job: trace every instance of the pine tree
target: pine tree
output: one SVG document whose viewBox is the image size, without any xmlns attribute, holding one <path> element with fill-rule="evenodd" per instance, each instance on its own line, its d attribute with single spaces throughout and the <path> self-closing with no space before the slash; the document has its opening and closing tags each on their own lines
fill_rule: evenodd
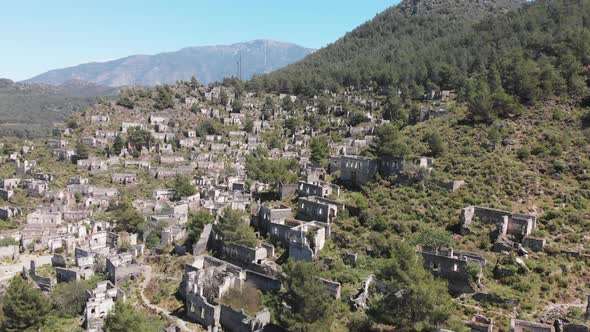
<svg viewBox="0 0 590 332">
<path fill-rule="evenodd" d="M 120 136 L 122 135 L 117 135 L 115 138 L 113 145 L 113 151 L 115 155 L 119 155 L 121 152 L 125 144 L 124 139 Z"/>
<path fill-rule="evenodd" d="M 450 317 L 452 306 L 452 300 L 447 291 L 446 282 L 435 279 L 430 272 L 424 269 L 421 257 L 417 255 L 413 246 L 403 242 L 396 242 L 391 256 L 381 267 L 375 275 L 385 288 L 382 297 L 370 302 L 369 314 L 378 322 L 399 327 L 401 331 L 430 330 L 447 321 Z"/>
<path fill-rule="evenodd" d="M 424 140 L 428 145 L 430 152 L 431 156 L 436 157 L 437 157 L 443 154 L 445 150 L 445 146 L 443 140 L 441 136 L 438 132 L 431 132 L 426 135 Z"/>
<path fill-rule="evenodd" d="M 188 197 L 194 195 L 196 192 L 195 186 L 191 184 L 191 179 L 185 176 L 177 175 L 174 180 L 173 186 L 175 193 L 173 198 L 178 201 L 184 197 Z"/>
<path fill-rule="evenodd" d="M 83 159 L 88 159 L 89 155 L 89 150 L 87 146 L 80 141 L 76 144 L 76 159 L 80 160 Z"/>
<path fill-rule="evenodd" d="M 3 311 L 5 319 L 2 325 L 4 331 L 11 332 L 17 332 L 24 331 L 28 329 L 32 329 L 36 330 L 43 325 L 51 309 L 50 303 L 40 290 L 34 288 L 25 280 L 18 275 L 12 279 L 3 299 Z"/>
<path fill-rule="evenodd" d="M 161 321 L 153 319 L 131 306 L 130 304 L 122 302 L 117 302 L 114 309 L 107 317 L 105 321 L 105 332 L 154 332 L 163 330 L 163 325 Z"/>
<path fill-rule="evenodd" d="M 371 150 L 373 154 L 382 159 L 403 158 L 410 153 L 407 145 L 401 141 L 399 130 L 394 124 L 386 124 L 376 128 L 376 137 L 371 147 Z"/>
<path fill-rule="evenodd" d="M 306 262 L 289 260 L 283 270 L 286 276 L 284 282 L 286 288 L 285 301 L 291 308 L 286 308 L 282 306 L 279 315 L 279 320 L 283 326 L 292 331 L 313 331 L 322 329 L 313 326 L 329 317 L 332 303 L 332 300 L 318 277 L 319 273 L 313 264 Z"/>
<path fill-rule="evenodd" d="M 318 136 L 312 138 L 310 143 L 311 157 L 311 161 L 317 164 L 324 166 L 327 164 L 327 160 L 329 156 L 330 152 L 329 147 L 328 140 L 327 136 Z"/>
</svg>

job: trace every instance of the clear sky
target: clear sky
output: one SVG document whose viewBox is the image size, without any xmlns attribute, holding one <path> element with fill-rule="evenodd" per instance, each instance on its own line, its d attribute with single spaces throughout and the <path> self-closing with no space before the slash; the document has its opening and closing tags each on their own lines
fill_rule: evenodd
<svg viewBox="0 0 590 332">
<path fill-rule="evenodd" d="M 49 70 L 95 61 L 105 61 L 135 54 L 153 54 L 192 46 L 228 44 L 256 39 L 270 39 L 298 44 L 306 47 L 319 48 L 330 43 L 399 1 L 394 0 L 68 0 L 0 0 L 0 77 L 23 80 Z"/>
</svg>

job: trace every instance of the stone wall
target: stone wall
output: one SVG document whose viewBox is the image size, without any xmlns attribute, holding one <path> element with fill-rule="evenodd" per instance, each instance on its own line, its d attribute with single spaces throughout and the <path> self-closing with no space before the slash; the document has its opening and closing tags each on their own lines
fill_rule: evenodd
<svg viewBox="0 0 590 332">
<path fill-rule="evenodd" d="M 268 257 L 268 251 L 265 247 L 250 248 L 245 246 L 234 244 L 224 244 L 221 249 L 222 255 L 231 261 L 246 264 L 259 261 L 264 259 Z"/>
<path fill-rule="evenodd" d="M 473 221 L 473 217 L 478 217 L 479 221 L 484 224 L 494 224 L 499 226 L 499 231 L 501 235 L 508 235 L 520 241 L 525 237 L 531 234 L 536 228 L 536 217 L 531 215 L 527 215 L 483 207 L 474 206 L 470 206 L 461 210 L 460 218 L 462 225 L 462 233 L 469 233 L 469 226 Z"/>
<path fill-rule="evenodd" d="M 528 248 L 535 252 L 542 252 L 544 248 L 545 243 L 545 239 L 540 239 L 528 237 L 524 238 L 522 244 L 523 246 Z"/>
<path fill-rule="evenodd" d="M 551 325 L 543 324 L 532 322 L 515 319 L 510 319 L 510 331 L 513 332 L 555 332 L 555 328 Z"/>
<path fill-rule="evenodd" d="M 17 259 L 20 255 L 20 247 L 17 245 L 7 245 L 9 246 L 4 246 L 0 247 L 0 258 L 4 258 Z"/>
<path fill-rule="evenodd" d="M 36 272 L 36 268 L 35 261 L 31 261 L 30 264 L 30 269 L 28 275 L 29 278 L 34 282 L 35 282 L 40 289 L 47 292 L 51 291 L 54 285 L 54 281 L 52 278 L 39 275 Z M 25 272 L 27 268 L 23 267 L 23 272 Z"/>
<path fill-rule="evenodd" d="M 220 323 L 224 330 L 235 332 L 249 332 L 260 331 L 271 322 L 271 315 L 269 310 L 265 309 L 259 312 L 254 316 L 249 316 L 242 311 L 237 311 L 228 306 L 222 304 L 220 307 Z"/>
<path fill-rule="evenodd" d="M 281 200 L 293 195 L 297 192 L 297 188 L 298 188 L 297 184 L 286 184 L 280 183 L 279 186 L 279 192 L 280 198 Z"/>
<path fill-rule="evenodd" d="M 281 205 L 271 207 L 263 205 L 259 207 L 257 222 L 257 228 L 264 237 L 269 232 L 270 224 L 273 222 L 285 219 L 291 217 L 292 211 L 289 207 Z"/>
<path fill-rule="evenodd" d="M 466 266 L 470 263 L 474 263 L 480 266 L 485 266 L 485 259 L 477 255 L 459 251 L 455 252 L 451 249 L 443 250 L 423 250 L 419 251 L 424 260 L 424 266 L 434 274 L 449 281 L 449 290 L 454 293 L 472 293 L 474 290 L 472 286 L 472 282 L 479 283 L 479 276 L 477 280 L 470 280 L 470 276 L 466 273 Z"/>
<path fill-rule="evenodd" d="M 319 278 L 328 292 L 331 297 L 335 299 L 339 299 L 341 296 L 341 285 L 340 283 L 321 278 Z"/>
<path fill-rule="evenodd" d="M 315 197 L 310 197 L 308 198 L 299 198 L 298 203 L 298 218 L 307 221 L 318 221 L 330 224 L 335 218 L 337 214 L 337 208 L 336 206 L 319 200 Z"/>
<path fill-rule="evenodd" d="M 341 157 L 339 166 L 340 172 L 340 179 L 341 181 L 350 183 L 354 185 L 364 185 L 373 179 L 377 173 L 379 168 L 379 164 L 377 160 L 369 159 L 371 158 L 356 157 L 350 156 L 352 157 Z"/>
<path fill-rule="evenodd" d="M 80 279 L 80 275 L 77 270 L 64 268 L 60 267 L 56 267 L 56 279 L 58 283 L 65 282 L 65 283 L 73 281 L 79 281 Z"/>
<path fill-rule="evenodd" d="M 65 268 L 67 264 L 65 256 L 58 254 L 54 254 L 51 259 L 51 263 L 53 267 L 60 267 Z"/>
<path fill-rule="evenodd" d="M 279 279 L 264 274 L 249 270 L 245 270 L 246 274 L 246 281 L 254 285 L 255 287 L 263 292 L 275 291 L 279 291 L 281 288 L 281 283 Z"/>
<path fill-rule="evenodd" d="M 289 251 L 289 258 L 302 261 L 308 262 L 312 262 L 314 257 L 314 253 L 312 249 L 307 245 L 303 243 L 297 242 L 290 242 L 288 247 Z"/>
<path fill-rule="evenodd" d="M 299 197 L 307 197 L 312 196 L 325 197 L 331 195 L 332 189 L 329 185 L 325 185 L 320 184 L 303 182 L 301 181 L 298 185 L 298 193 Z"/>
<path fill-rule="evenodd" d="M 206 225 L 205 225 L 199 239 L 197 241 L 193 246 L 193 255 L 197 255 L 207 250 L 209 242 L 210 241 L 212 232 L 213 226 L 212 224 L 208 224 Z"/>
<path fill-rule="evenodd" d="M 185 309 L 187 317 L 190 321 L 195 322 L 208 329 L 215 331 L 214 329 L 219 327 L 220 313 L 220 307 L 210 303 L 203 297 L 192 292 L 186 293 Z"/>
</svg>

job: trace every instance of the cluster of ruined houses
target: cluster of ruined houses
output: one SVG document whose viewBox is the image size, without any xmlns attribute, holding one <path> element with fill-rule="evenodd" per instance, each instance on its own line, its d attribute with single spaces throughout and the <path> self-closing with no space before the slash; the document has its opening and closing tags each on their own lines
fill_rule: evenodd
<svg viewBox="0 0 590 332">
<path fill-rule="evenodd" d="M 136 277 L 142 271 L 137 259 L 144 251 L 135 234 L 113 232 L 115 224 L 93 221 L 93 217 L 116 203 L 120 195 L 118 188 L 132 186 L 147 178 L 166 179 L 180 174 L 189 176 L 196 190 L 195 195 L 177 200 L 174 189 L 164 188 L 153 190 L 151 198 L 134 200 L 132 206 L 144 215 L 150 227 L 143 235 L 145 240 L 151 231 L 158 231 L 162 247 L 172 245 L 178 254 L 193 253 L 195 260 L 186 266 L 180 289 L 188 318 L 209 330 L 258 331 L 270 323 L 270 312 L 265 309 L 253 315 L 220 303 L 219 299 L 231 289 L 250 284 L 265 293 L 282 288 L 276 264 L 288 259 L 314 261 L 331 235 L 332 226 L 341 212 L 356 213 L 356 208 L 339 201 L 340 187 L 326 181 L 327 172 L 346 185 L 362 186 L 379 176 L 396 175 L 411 167 L 428 171 L 433 167 L 433 158 L 379 160 L 358 155 L 374 141 L 373 131 L 379 120 L 366 113 L 370 122 L 344 129 L 345 138 L 339 144 L 331 144 L 332 157 L 327 170 L 310 162 L 309 142 L 316 133 L 309 127 L 294 131 L 283 149 L 268 149 L 270 159 L 296 158 L 303 180 L 296 183 L 281 183 L 278 189 L 281 199 L 295 197 L 293 208 L 283 203 L 259 203 L 254 200 L 253 193 L 266 191 L 271 184 L 246 180 L 245 156 L 265 145 L 260 133 L 274 129 L 278 118 L 288 118 L 293 115 L 280 109 L 262 117 L 261 105 L 246 104 L 239 113 L 231 108 L 232 93 L 215 86 L 204 93 L 204 101 L 218 99 L 222 91 L 231 97 L 222 109 L 200 108 L 195 115 L 216 119 L 235 128 L 224 135 L 198 135 L 187 119 L 179 118 L 179 111 L 139 112 L 122 120 L 109 111 L 87 112 L 81 143 L 93 147 L 110 147 L 118 135 L 125 135 L 132 127 L 149 130 L 157 142 L 152 146 L 143 148 L 139 155 L 131 156 L 131 146 L 124 146 L 120 154 L 78 159 L 70 141 L 71 129 L 57 127 L 47 145 L 57 160 L 76 163 L 80 173 L 110 178 L 113 187 L 94 186 L 88 178 L 79 176 L 68 179 L 66 188 L 56 190 L 54 175 L 37 171 L 41 165 L 25 157 L 34 147 L 25 146 L 18 152 L 12 153 L 6 160 L 15 163 L 15 177 L 1 180 L 0 197 L 9 201 L 15 190 L 22 189 L 32 197 L 42 198 L 48 203 L 23 216 L 20 207 L 0 206 L 0 219 L 26 218 L 25 224 L 20 231 L 0 235 L 13 238 L 19 245 L 0 247 L 0 257 L 16 258 L 23 248 L 54 253 L 55 278 L 38 275 L 34 264 L 23 274 L 48 291 L 56 283 L 88 278 L 98 271 L 106 273 L 109 279 L 87 294 L 86 325 L 89 331 L 100 331 L 104 319 L 118 300 L 125 299 L 125 294 L 115 286 L 123 280 Z M 477 222 L 496 226 L 494 251 L 514 251 L 526 256 L 528 250 L 541 251 L 545 240 L 534 237 L 536 217 L 478 207 L 467 207 L 461 211 L 462 228 L 465 233 Z M 254 248 L 225 242 L 212 225 L 206 225 L 199 239 L 188 249 L 184 244 L 190 211 L 205 210 L 219 218 L 227 207 L 248 212 L 251 217 L 243 220 L 256 229 L 262 241 Z M 483 267 L 487 261 L 479 254 L 444 248 L 417 248 L 417 254 L 423 256 L 425 267 L 438 276 L 448 280 L 450 290 L 455 293 L 474 292 L 480 282 L 467 272 L 467 265 Z M 350 301 L 358 308 L 365 308 L 371 283 L 380 283 L 372 275 Z M 493 320 L 477 315 L 470 324 L 475 331 L 492 331 Z M 349 102 L 364 106 L 376 103 L 346 89 L 344 93 Z M 533 329 L 534 323 L 513 320 L 513 331 L 549 331 L 542 329 Z M 321 279 L 327 290 L 335 298 L 340 298 L 340 283 Z M 203 98 L 189 97 L 180 108 L 193 109 Z M 426 96 L 430 100 L 444 100 L 451 97 L 447 91 Z M 457 190 L 464 181 L 451 181 L 440 184 L 450 190 Z M 345 117 L 329 117 L 332 125 L 342 128 Z M 345 262 L 355 265 L 357 253 L 346 254 Z M 302 112 L 311 114 L 319 111 L 316 105 L 309 105 Z M 286 249 L 280 258 L 275 255 L 276 244 Z M 424 111 L 424 118 L 432 117 L 444 111 Z M 243 130 L 247 119 L 253 119 L 251 132 Z M 329 113 L 343 113 L 342 107 L 330 106 Z M 218 253 L 218 259 L 204 253 L 208 250 Z M 280 99 L 296 97 L 281 94 Z"/>
<path fill-rule="evenodd" d="M 186 265 L 181 288 L 181 295 L 185 302 L 185 311 L 188 319 L 197 323 L 211 331 L 229 330 L 234 331 L 261 331 L 270 321 L 270 312 L 265 309 L 253 315 L 220 303 L 219 299 L 230 289 L 241 288 L 247 283 L 264 292 L 275 291 L 281 289 L 280 273 L 277 264 L 289 259 L 308 261 L 313 261 L 324 246 L 326 241 L 330 236 L 330 229 L 340 211 L 347 208 L 345 204 L 320 196 L 310 196 L 303 182 L 294 188 L 298 206 L 295 210 L 282 203 L 253 203 L 251 218 L 244 218 L 243 222 L 251 225 L 256 229 L 262 240 L 255 248 L 221 241 L 222 234 L 217 234 L 213 224 L 206 225 L 199 239 L 193 244 L 192 251 L 195 256 L 193 263 Z M 321 279 L 329 294 L 335 298 L 340 298 L 340 283 Z M 319 191 L 318 194 L 329 195 L 338 191 L 339 187 L 329 186 L 329 191 Z M 275 256 L 275 244 L 285 248 L 285 253 L 280 257 Z M 218 259 L 203 253 L 207 250 L 218 252 Z"/>
<path fill-rule="evenodd" d="M 40 273 L 34 260 L 30 262 L 30 268 L 23 267 L 22 276 L 30 280 L 44 291 L 50 292 L 57 283 L 87 280 L 97 273 L 105 273 L 108 279 L 98 283 L 95 289 L 87 292 L 86 297 L 87 301 L 84 316 L 84 323 L 87 331 L 102 331 L 102 326 L 107 315 L 114 307 L 116 300 L 125 300 L 125 293 L 115 285 L 127 279 L 135 279 L 141 274 L 142 270 L 136 259 L 144 253 L 144 244 L 137 244 L 137 234 L 119 233 L 113 232 L 113 223 L 103 222 L 88 222 L 77 227 L 73 224 L 64 226 L 64 234 L 60 237 L 53 238 L 49 243 L 48 251 L 53 252 L 51 264 L 55 271 L 55 275 Z M 69 227 L 73 232 L 66 232 Z"/>
</svg>

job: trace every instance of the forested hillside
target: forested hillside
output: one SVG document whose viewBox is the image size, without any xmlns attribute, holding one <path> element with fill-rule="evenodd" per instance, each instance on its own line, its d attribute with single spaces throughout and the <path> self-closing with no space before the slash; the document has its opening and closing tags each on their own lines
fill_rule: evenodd
<svg viewBox="0 0 590 332">
<path fill-rule="evenodd" d="M 402 96 L 413 99 L 420 98 L 430 89 L 453 89 L 464 92 L 465 100 L 477 80 L 477 90 L 504 91 L 529 105 L 540 98 L 568 93 L 573 96 L 583 95 L 585 69 L 590 63 L 590 0 L 540 0 L 528 3 L 521 1 L 441 1 L 429 0 L 424 1 L 404 1 L 351 32 L 333 44 L 284 69 L 258 79 L 253 83 L 258 87 L 285 92 L 312 94 L 324 89 L 334 90 L 349 86 L 399 89 Z"/>
<path fill-rule="evenodd" d="M 102 86 L 87 82 L 74 80 L 68 81 L 58 87 L 45 84 L 29 83 L 17 83 L 7 79 L 0 79 L 0 136 L 15 136 L 21 138 L 34 138 L 48 136 L 54 124 L 64 122 L 75 112 L 81 111 L 96 103 L 97 97 L 101 96 L 106 97 L 117 93 L 117 89 Z"/>
</svg>

